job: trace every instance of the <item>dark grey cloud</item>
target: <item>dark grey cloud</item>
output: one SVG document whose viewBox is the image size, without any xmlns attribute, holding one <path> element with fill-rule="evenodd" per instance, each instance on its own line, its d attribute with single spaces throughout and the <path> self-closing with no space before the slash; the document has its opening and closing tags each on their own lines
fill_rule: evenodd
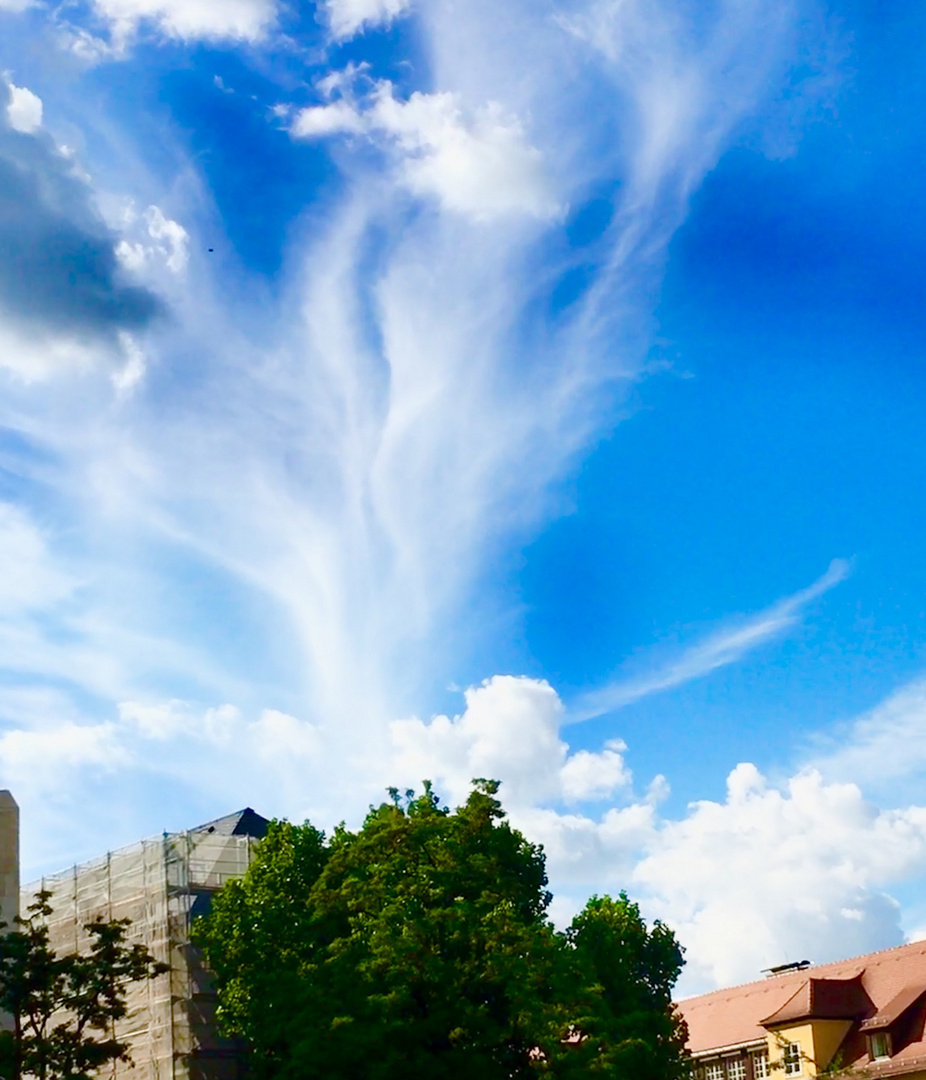
<svg viewBox="0 0 926 1080">
<path fill-rule="evenodd" d="M 73 166 L 45 133 L 23 134 L 10 128 L 7 117 L 8 90 L 0 87 L 0 312 L 4 317 L 48 332 L 82 337 L 107 336 L 119 330 L 137 330 L 151 321 L 161 310 L 161 303 L 150 290 L 125 283 L 114 249 L 116 239 L 93 207 L 88 186 L 74 174 Z"/>
</svg>

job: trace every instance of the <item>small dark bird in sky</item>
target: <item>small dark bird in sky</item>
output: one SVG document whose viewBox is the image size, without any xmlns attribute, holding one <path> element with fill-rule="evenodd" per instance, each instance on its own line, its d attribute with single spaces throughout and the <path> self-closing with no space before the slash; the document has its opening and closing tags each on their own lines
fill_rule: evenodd
<svg viewBox="0 0 926 1080">
<path fill-rule="evenodd" d="M 215 250 L 211 247 L 207 249 L 209 253 L 211 253 Z"/>
</svg>

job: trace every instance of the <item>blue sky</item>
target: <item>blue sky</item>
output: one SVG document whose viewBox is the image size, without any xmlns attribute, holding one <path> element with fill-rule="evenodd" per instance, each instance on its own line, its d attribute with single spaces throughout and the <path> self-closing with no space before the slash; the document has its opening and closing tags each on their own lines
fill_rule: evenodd
<svg viewBox="0 0 926 1080">
<path fill-rule="evenodd" d="M 355 821 L 387 785 L 433 779 L 452 802 L 475 775 L 499 776 L 512 819 L 546 847 L 560 920 L 593 892 L 625 888 L 676 928 L 688 951 L 687 991 L 742 979 L 785 959 L 830 960 L 925 934 L 926 563 L 922 168 L 926 17 L 917 5 L 754 0 L 543 0 L 320 0 L 96 0 L 76 5 L 0 0 L 0 778 L 23 804 L 26 877 L 249 804 L 269 815 Z"/>
</svg>

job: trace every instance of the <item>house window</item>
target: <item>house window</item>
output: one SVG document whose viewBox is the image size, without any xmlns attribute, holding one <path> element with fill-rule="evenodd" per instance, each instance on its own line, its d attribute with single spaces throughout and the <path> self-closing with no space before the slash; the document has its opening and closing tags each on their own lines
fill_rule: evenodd
<svg viewBox="0 0 926 1080">
<path fill-rule="evenodd" d="M 746 1063 L 745 1058 L 729 1059 L 726 1064 L 726 1072 L 727 1080 L 746 1080 Z"/>
<path fill-rule="evenodd" d="M 872 1060 L 886 1059 L 891 1057 L 892 1052 L 890 1034 L 887 1032 L 878 1032 L 869 1036 L 869 1052 Z"/>
<path fill-rule="evenodd" d="M 754 1080 L 768 1080 L 769 1075 L 768 1062 L 768 1055 L 766 1051 L 762 1051 L 754 1054 L 752 1059 Z"/>
<path fill-rule="evenodd" d="M 725 1076 L 723 1062 L 713 1062 L 707 1065 L 705 1071 L 705 1080 L 725 1080 Z"/>
<path fill-rule="evenodd" d="M 799 1043 L 787 1043 L 784 1047 L 783 1056 L 784 1074 L 787 1076 L 800 1076 L 802 1071 L 801 1060 L 801 1052 Z"/>
</svg>

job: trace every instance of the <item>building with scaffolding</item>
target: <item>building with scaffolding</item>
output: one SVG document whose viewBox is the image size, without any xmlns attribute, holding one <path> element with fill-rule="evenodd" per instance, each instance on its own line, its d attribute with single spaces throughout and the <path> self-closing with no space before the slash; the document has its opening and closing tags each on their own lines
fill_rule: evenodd
<svg viewBox="0 0 926 1080">
<path fill-rule="evenodd" d="M 40 888 L 48 891 L 54 913 L 49 922 L 51 944 L 58 954 L 86 950 L 91 942 L 84 925 L 98 917 L 131 920 L 127 941 L 146 945 L 155 958 L 169 965 L 169 972 L 127 988 L 127 1016 L 116 1027 L 116 1037 L 128 1043 L 131 1063 L 115 1062 L 112 1080 L 241 1080 L 243 1063 L 240 1043 L 219 1037 L 216 1022 L 216 997 L 199 951 L 190 942 L 192 919 L 208 911 L 213 894 L 231 879 L 242 876 L 250 865 L 257 842 L 266 834 L 268 821 L 249 808 L 190 830 L 143 841 L 24 887 L 20 898 L 23 915 Z"/>
</svg>

